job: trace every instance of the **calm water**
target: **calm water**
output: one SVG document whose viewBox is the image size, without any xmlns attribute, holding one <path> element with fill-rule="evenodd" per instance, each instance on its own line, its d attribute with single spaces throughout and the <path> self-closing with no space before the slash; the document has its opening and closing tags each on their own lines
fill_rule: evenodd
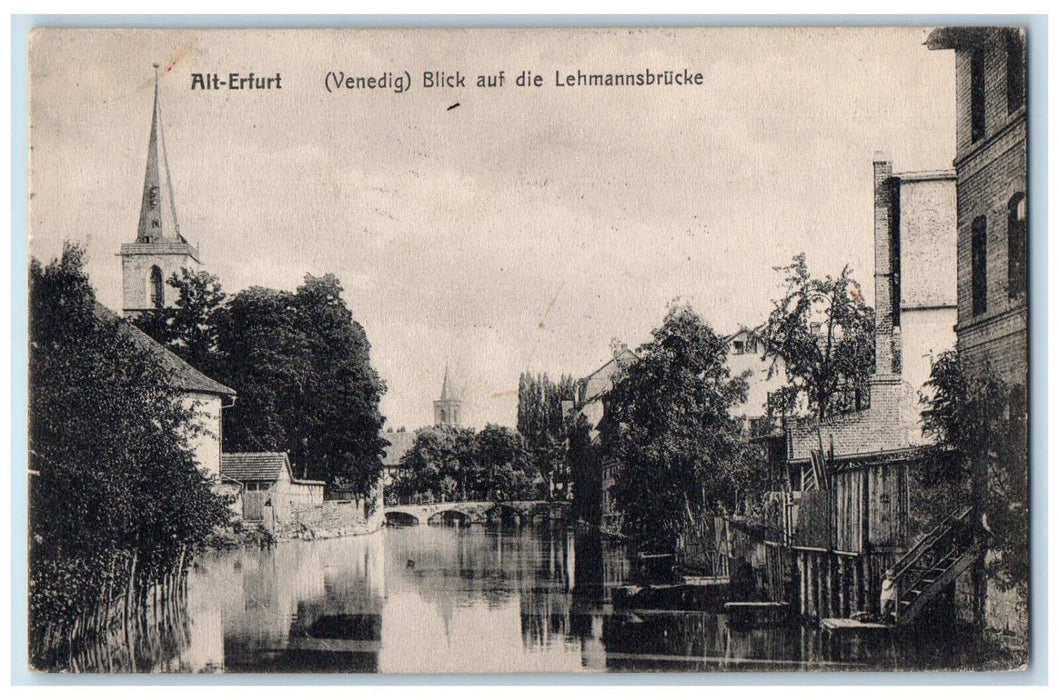
<svg viewBox="0 0 1059 700">
<path fill-rule="evenodd" d="M 364 537 L 281 544 L 271 550 L 245 550 L 210 554 L 201 558 L 190 575 L 187 601 L 165 623 L 163 631 L 135 644 L 135 669 L 116 666 L 112 651 L 81 656 L 79 670 L 275 672 L 385 672 L 389 673 L 782 670 L 883 669 L 901 667 L 952 667 L 959 660 L 924 656 L 922 643 L 913 654 L 888 639 L 836 646 L 823 644 L 816 629 L 800 626 L 742 631 L 729 629 L 723 615 L 684 611 L 613 611 L 607 603 L 610 588 L 627 581 L 629 566 L 622 547 L 545 526 L 503 529 L 475 525 L 468 528 L 433 527 L 392 528 Z"/>
</svg>

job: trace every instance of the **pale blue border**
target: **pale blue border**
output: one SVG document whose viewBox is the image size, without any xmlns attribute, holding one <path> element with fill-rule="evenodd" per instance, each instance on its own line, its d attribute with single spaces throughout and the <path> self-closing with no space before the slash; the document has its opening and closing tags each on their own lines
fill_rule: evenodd
<svg viewBox="0 0 1059 700">
<path fill-rule="evenodd" d="M 1048 17 L 1041 15 L 762 15 L 693 16 L 619 15 L 376 15 L 368 16 L 294 15 L 15 15 L 11 17 L 12 112 L 11 161 L 12 383 L 11 431 L 12 629 L 12 685 L 374 685 L 716 685 L 1044 685 L 1047 681 L 1047 373 L 1047 71 Z M 721 673 L 576 675 L 572 674 L 490 675 L 257 674 L 197 675 L 64 675 L 32 674 L 27 671 L 26 638 L 26 545 L 27 519 L 26 470 L 28 201 L 28 34 L 35 27 L 155 28 L 420 27 L 805 26 L 932 26 L 1017 24 L 1027 26 L 1029 65 L 1029 196 L 1031 229 L 1030 305 L 1031 504 L 1031 670 L 1011 673 Z"/>
</svg>

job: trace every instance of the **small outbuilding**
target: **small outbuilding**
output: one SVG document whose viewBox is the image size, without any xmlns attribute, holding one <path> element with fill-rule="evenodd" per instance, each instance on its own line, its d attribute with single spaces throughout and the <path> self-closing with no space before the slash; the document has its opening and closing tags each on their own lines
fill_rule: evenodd
<svg viewBox="0 0 1059 700">
<path fill-rule="evenodd" d="M 261 522 L 266 520 L 266 508 L 272 508 L 272 517 L 277 521 L 286 521 L 294 519 L 296 513 L 307 509 L 323 507 L 325 482 L 321 481 L 295 478 L 292 472 L 288 454 L 284 452 L 263 452 L 259 453 L 225 453 L 221 455 L 221 477 L 223 482 L 236 485 L 239 496 L 237 507 L 245 521 Z"/>
</svg>

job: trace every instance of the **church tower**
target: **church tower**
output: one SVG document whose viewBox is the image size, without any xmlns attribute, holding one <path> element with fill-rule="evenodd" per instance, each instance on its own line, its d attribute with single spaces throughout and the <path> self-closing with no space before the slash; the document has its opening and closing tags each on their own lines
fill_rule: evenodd
<svg viewBox="0 0 1059 700">
<path fill-rule="evenodd" d="M 123 288 L 123 308 L 125 315 L 135 315 L 143 311 L 171 306 L 175 300 L 176 291 L 165 283 L 167 279 L 184 267 L 196 269 L 200 266 L 199 251 L 182 236 L 177 220 L 160 108 L 157 68 L 156 64 L 153 111 L 139 221 L 135 242 L 121 245 Z"/>
<path fill-rule="evenodd" d="M 448 368 L 446 365 L 440 399 L 433 402 L 434 410 L 435 425 L 455 427 L 460 425 L 460 416 L 462 401 L 455 397 L 450 386 L 450 381 Z"/>
</svg>

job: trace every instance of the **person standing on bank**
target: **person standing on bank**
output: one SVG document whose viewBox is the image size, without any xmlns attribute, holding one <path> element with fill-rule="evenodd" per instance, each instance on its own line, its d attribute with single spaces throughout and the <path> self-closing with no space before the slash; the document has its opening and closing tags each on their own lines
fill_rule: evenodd
<svg viewBox="0 0 1059 700">
<path fill-rule="evenodd" d="M 882 621 L 886 623 L 890 623 L 895 610 L 896 596 L 896 589 L 893 579 L 895 571 L 889 567 L 885 572 L 881 587 L 880 602 Z"/>
</svg>

